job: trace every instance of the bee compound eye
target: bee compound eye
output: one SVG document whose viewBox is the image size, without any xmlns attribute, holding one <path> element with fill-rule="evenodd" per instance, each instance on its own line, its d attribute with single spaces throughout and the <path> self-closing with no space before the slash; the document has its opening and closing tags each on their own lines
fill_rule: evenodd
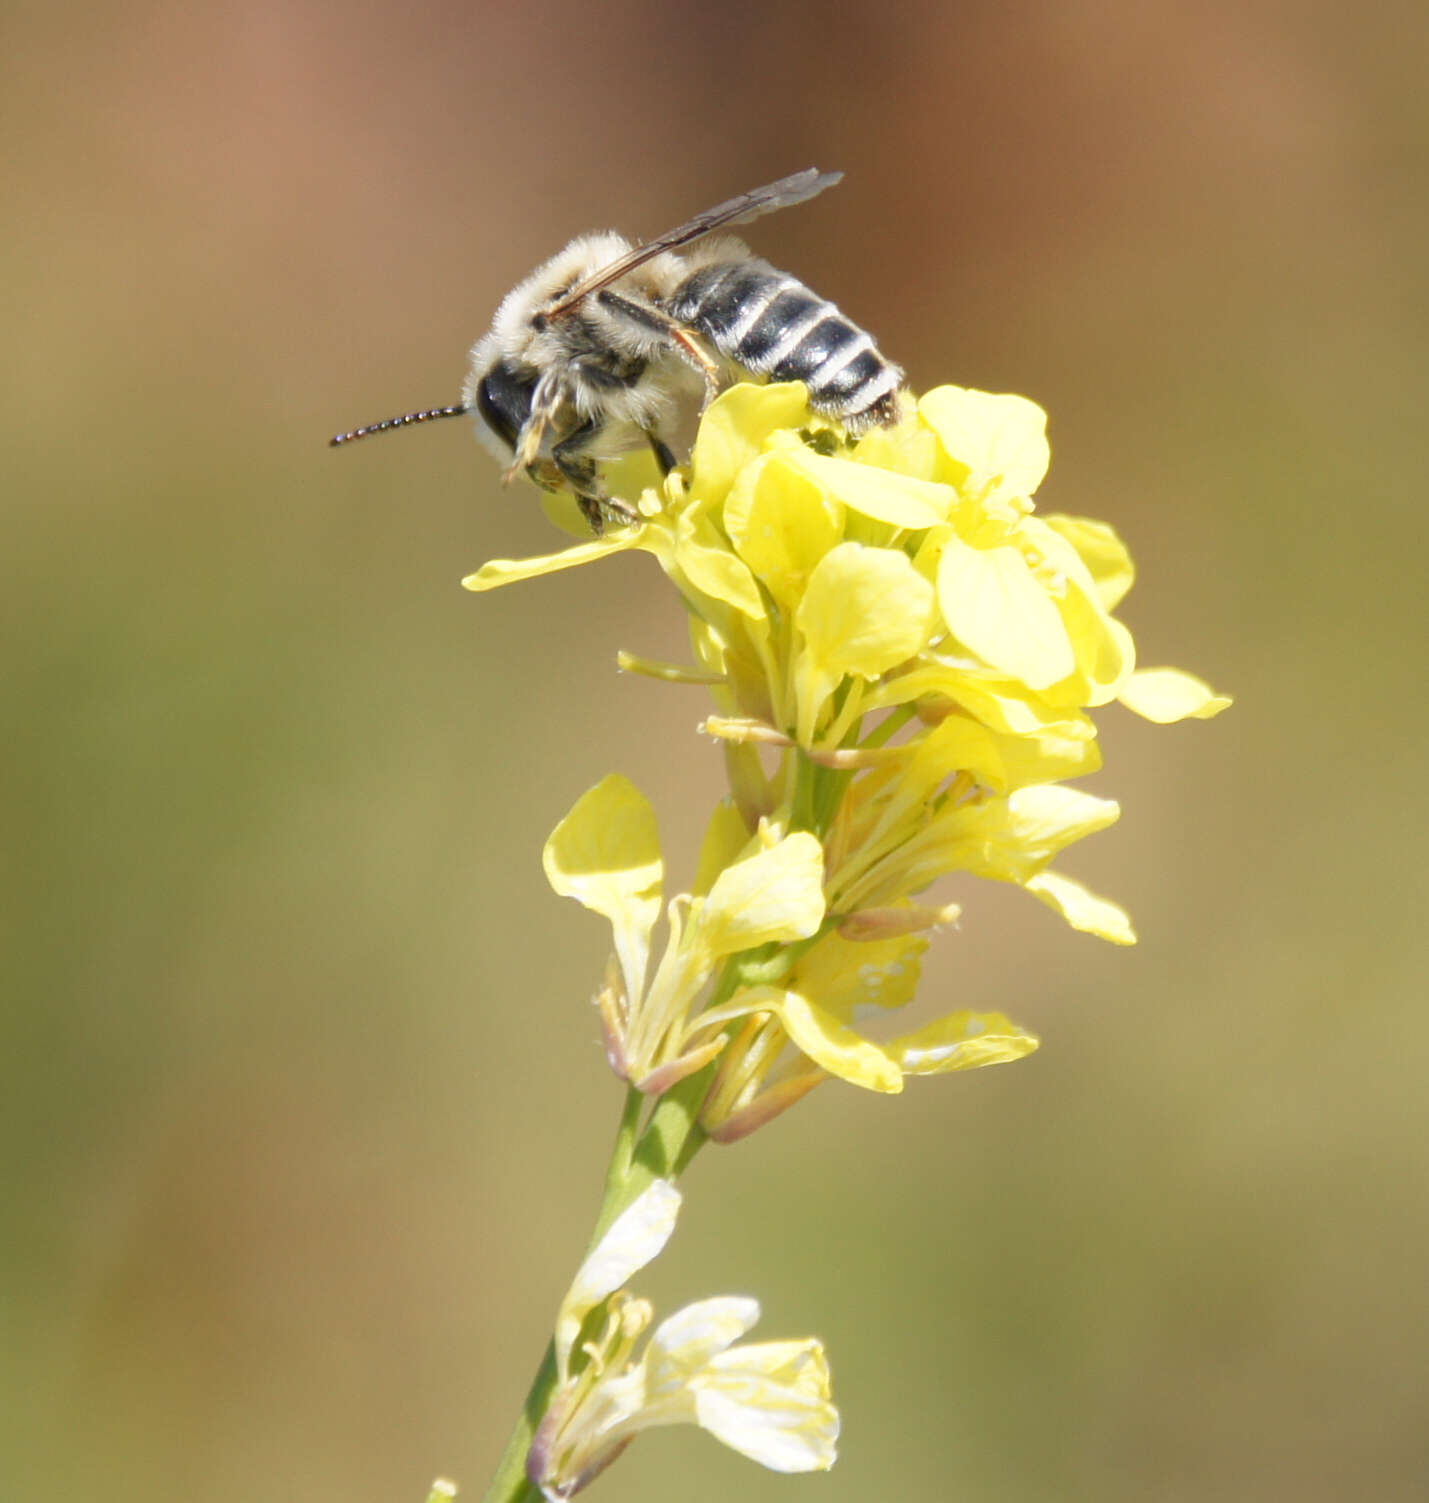
<svg viewBox="0 0 1429 1503">
<path fill-rule="evenodd" d="M 477 382 L 476 405 L 480 415 L 494 434 L 503 442 L 514 449 L 517 437 L 530 418 L 536 375 L 503 358 Z"/>
</svg>

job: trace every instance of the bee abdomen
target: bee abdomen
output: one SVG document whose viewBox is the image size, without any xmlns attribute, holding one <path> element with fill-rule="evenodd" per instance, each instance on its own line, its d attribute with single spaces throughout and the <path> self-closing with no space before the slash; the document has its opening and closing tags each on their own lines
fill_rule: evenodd
<svg viewBox="0 0 1429 1503">
<path fill-rule="evenodd" d="M 701 267 L 676 289 L 668 307 L 671 315 L 708 338 L 722 354 L 754 373 L 775 380 L 802 380 L 808 386 L 811 406 L 855 429 L 895 420 L 902 372 L 879 353 L 870 335 L 848 320 L 834 304 L 817 296 L 796 278 L 757 264 L 730 262 Z"/>
</svg>

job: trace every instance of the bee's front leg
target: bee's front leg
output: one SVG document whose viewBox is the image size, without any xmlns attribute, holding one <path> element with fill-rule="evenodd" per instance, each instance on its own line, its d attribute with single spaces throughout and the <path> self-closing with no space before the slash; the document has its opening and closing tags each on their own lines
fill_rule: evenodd
<svg viewBox="0 0 1429 1503">
<path fill-rule="evenodd" d="M 595 417 L 587 419 L 553 446 L 551 459 L 575 496 L 582 513 L 597 536 L 602 534 L 606 518 L 627 525 L 639 522 L 638 513 L 626 503 L 607 495 L 599 481 L 595 460 L 579 451 L 600 431 L 601 424 Z"/>
<path fill-rule="evenodd" d="M 555 420 L 565 400 L 564 386 L 559 373 L 549 372 L 537 382 L 531 397 L 528 413 L 513 443 L 514 460 L 503 477 L 507 484 L 523 469 L 534 478 L 539 455 L 546 430 Z"/>
</svg>

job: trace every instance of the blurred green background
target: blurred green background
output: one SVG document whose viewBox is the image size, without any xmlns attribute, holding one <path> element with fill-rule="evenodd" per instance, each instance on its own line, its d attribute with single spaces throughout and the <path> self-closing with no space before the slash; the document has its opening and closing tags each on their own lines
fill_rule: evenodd
<svg viewBox="0 0 1429 1503">
<path fill-rule="evenodd" d="M 684 1429 L 645 1437 L 591 1495 L 612 1498 L 1118 1500 L 1422 1499 L 1429 1476 L 1422 757 L 1429 292 L 1429 26 L 1421 5 L 1067 3 L 1045 6 L 348 5 L 312 0 L 180 7 L 10 6 L 3 17 L 4 309 L 4 1037 L 0 1494 L 7 1498 L 416 1503 L 439 1471 L 480 1497 L 589 1227 L 618 1104 L 588 1004 L 607 933 L 543 884 L 540 843 L 579 793 L 610 769 L 633 776 L 659 807 L 676 881 L 723 779 L 697 694 L 616 676 L 616 648 L 680 656 L 681 612 L 644 556 L 478 599 L 457 586 L 485 558 L 546 551 L 562 540 L 456 422 L 332 454 L 330 432 L 457 396 L 467 348 L 506 289 L 577 230 L 611 225 L 646 236 L 729 194 L 812 163 L 849 174 L 835 194 L 754 227 L 753 243 L 867 324 L 920 388 L 946 381 L 1032 395 L 1051 412 L 1054 464 L 1042 504 L 1111 520 L 1142 566 L 1124 613 L 1148 663 L 1179 663 L 1239 698 L 1222 720 L 1159 730 L 1108 711 L 1100 791 L 1123 799 L 1125 818 L 1066 865 L 1134 910 L 1143 944 L 1123 952 L 1076 934 L 1020 894 L 949 885 L 966 918 L 936 946 L 929 996 L 1008 1010 L 1045 1037 L 1031 1061 L 875 1098 L 832 1084 L 750 1142 L 700 1158 L 680 1234 L 640 1287 L 662 1301 L 756 1292 L 767 1336 L 819 1333 L 830 1346 L 846 1435 L 829 1477 L 778 1479 Z"/>
</svg>

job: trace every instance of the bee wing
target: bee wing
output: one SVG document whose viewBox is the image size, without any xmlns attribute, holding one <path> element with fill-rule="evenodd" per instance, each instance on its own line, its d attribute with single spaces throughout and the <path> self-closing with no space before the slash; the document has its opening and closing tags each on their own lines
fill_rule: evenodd
<svg viewBox="0 0 1429 1503">
<path fill-rule="evenodd" d="M 567 312 L 589 295 L 615 282 L 637 267 L 665 252 L 682 247 L 724 227 L 748 222 L 760 216 L 809 199 L 840 181 L 843 172 L 820 173 L 817 169 L 809 168 L 721 203 L 652 241 L 638 246 L 580 282 L 545 312 L 547 317 L 555 317 Z"/>
</svg>

